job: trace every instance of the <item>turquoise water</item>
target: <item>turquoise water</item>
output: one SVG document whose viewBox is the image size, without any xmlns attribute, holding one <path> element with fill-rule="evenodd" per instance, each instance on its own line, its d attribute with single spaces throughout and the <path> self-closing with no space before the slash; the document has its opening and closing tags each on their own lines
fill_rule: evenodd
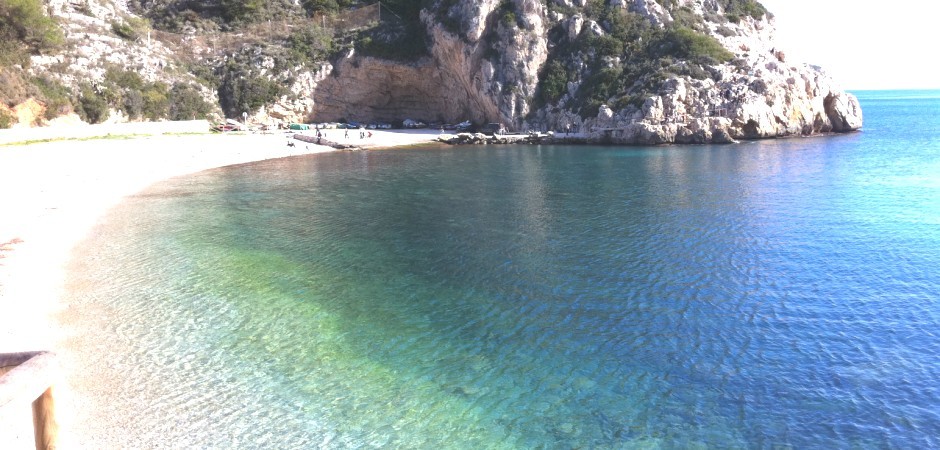
<svg viewBox="0 0 940 450">
<path fill-rule="evenodd" d="M 71 281 L 75 289 L 72 349 L 87 359 L 83 371 L 99 382 L 82 387 L 106 407 L 87 409 L 90 442 L 114 447 L 287 448 L 940 448 L 940 125 L 940 92 L 859 92 L 865 114 L 865 132 L 840 136 L 699 147 L 461 147 L 326 154 L 231 167 L 167 181 L 129 200 L 107 217 L 84 244 Z M 125 430 L 115 437 L 93 427 L 95 414 L 107 414 Z"/>
</svg>

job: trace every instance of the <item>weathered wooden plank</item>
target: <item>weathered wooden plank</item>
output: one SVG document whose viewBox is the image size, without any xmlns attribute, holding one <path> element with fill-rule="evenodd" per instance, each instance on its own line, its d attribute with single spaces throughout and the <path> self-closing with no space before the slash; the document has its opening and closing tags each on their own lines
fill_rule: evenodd
<svg viewBox="0 0 940 450">
<path fill-rule="evenodd" d="M 36 448 L 40 450 L 51 450 L 57 447 L 58 428 L 55 413 L 52 383 L 56 375 L 57 369 L 54 354 L 47 352 L 22 352 L 14 353 L 0 354 L 0 409 L 9 406 L 32 404 L 34 432 Z"/>
<path fill-rule="evenodd" d="M 55 356 L 49 352 L 28 352 L 22 353 L 0 354 L 0 367 L 13 368 L 0 377 L 0 408 L 12 403 L 28 404 L 43 394 L 53 382 L 56 371 Z"/>
</svg>

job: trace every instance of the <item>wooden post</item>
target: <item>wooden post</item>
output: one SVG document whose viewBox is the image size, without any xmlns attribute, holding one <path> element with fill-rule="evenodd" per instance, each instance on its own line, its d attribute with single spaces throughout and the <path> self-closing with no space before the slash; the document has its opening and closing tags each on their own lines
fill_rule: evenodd
<svg viewBox="0 0 940 450">
<path fill-rule="evenodd" d="M 53 450 L 57 447 L 58 429 L 58 424 L 55 418 L 55 412 L 53 396 L 53 388 L 51 385 L 43 394 L 32 403 L 35 444 L 37 450 Z"/>
</svg>

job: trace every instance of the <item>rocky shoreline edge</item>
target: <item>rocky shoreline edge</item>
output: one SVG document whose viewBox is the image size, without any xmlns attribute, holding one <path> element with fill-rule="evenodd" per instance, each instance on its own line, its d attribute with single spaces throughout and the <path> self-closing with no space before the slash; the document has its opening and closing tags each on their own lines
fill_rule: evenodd
<svg viewBox="0 0 940 450">
<path fill-rule="evenodd" d="M 626 141 L 614 136 L 596 133 L 589 135 L 574 133 L 570 134 L 549 132 L 545 133 L 490 135 L 479 133 L 463 133 L 442 135 L 430 141 L 456 146 L 471 145 L 607 145 L 633 146 L 734 144 L 764 140 L 778 139 L 821 138 L 843 135 L 862 131 L 857 130 L 852 132 L 817 133 L 808 135 L 788 135 L 766 138 L 736 138 L 725 132 L 716 132 L 707 139 L 700 135 L 688 135 L 669 140 L 657 139 L 657 135 L 649 135 L 652 139 Z M 367 150 L 371 148 L 386 148 L 381 146 L 373 147 L 342 143 L 302 134 L 294 134 L 293 139 L 306 143 L 326 146 L 345 151 Z"/>
</svg>

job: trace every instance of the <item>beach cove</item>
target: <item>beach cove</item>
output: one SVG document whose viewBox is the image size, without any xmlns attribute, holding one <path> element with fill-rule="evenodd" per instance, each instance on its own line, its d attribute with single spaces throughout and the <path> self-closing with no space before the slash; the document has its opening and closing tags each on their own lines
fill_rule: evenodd
<svg viewBox="0 0 940 450">
<path fill-rule="evenodd" d="M 68 306 L 61 303 L 66 266 L 71 258 L 83 258 L 71 253 L 77 242 L 86 238 L 97 220 L 126 197 L 139 192 L 158 181 L 219 167 L 271 159 L 334 151 L 330 148 L 291 140 L 292 134 L 161 134 L 165 132 L 181 132 L 169 124 L 132 124 L 120 126 L 88 126 L 57 132 L 53 129 L 24 131 L 12 129 L 0 138 L 6 145 L 0 146 L 0 190 L 2 197 L 0 216 L 0 353 L 39 350 L 56 350 L 63 337 L 55 319 L 56 314 L 67 314 Z M 32 447 L 32 431 L 29 409 L 27 405 L 9 417 L 7 411 L 0 413 L 0 440 L 6 448 Z M 405 132 L 375 131 L 373 137 L 360 145 L 376 148 L 413 145 L 433 141 L 439 134 L 428 131 Z M 60 420 L 63 425 L 63 443 L 68 443 L 69 389 L 63 386 L 57 395 L 62 397 Z M 326 134 L 343 143 L 342 130 L 329 130 Z M 36 141 L 37 137 L 52 139 L 48 141 Z"/>
<path fill-rule="evenodd" d="M 861 95 L 871 122 L 864 132 L 827 138 L 772 140 L 720 146 L 454 146 L 302 155 L 208 170 L 151 184 L 103 212 L 67 261 L 66 309 L 55 316 L 77 414 L 67 414 L 77 445 L 87 448 L 439 448 L 448 444 L 474 448 L 755 448 L 777 446 L 800 448 L 933 448 L 939 431 L 937 379 L 940 232 L 936 93 L 874 92 Z"/>
</svg>

